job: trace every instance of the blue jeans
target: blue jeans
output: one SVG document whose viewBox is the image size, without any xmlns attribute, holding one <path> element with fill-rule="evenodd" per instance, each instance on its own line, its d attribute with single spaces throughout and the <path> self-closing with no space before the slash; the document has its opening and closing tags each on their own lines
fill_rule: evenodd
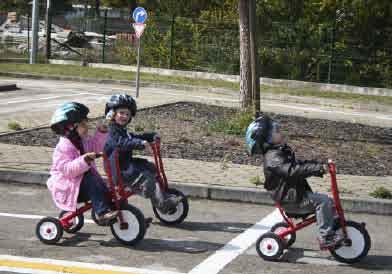
<svg viewBox="0 0 392 274">
<path fill-rule="evenodd" d="M 335 234 L 334 227 L 334 213 L 333 202 L 331 198 L 324 194 L 318 193 L 307 192 L 306 197 L 316 209 L 316 213 L 317 225 L 320 237 L 327 237 Z"/>
<path fill-rule="evenodd" d="M 90 170 L 84 174 L 80 187 L 78 200 L 91 200 L 93 208 L 96 214 L 100 215 L 109 210 L 110 209 L 109 202 L 106 196 L 108 190 L 103 180 L 100 175 Z"/>
</svg>

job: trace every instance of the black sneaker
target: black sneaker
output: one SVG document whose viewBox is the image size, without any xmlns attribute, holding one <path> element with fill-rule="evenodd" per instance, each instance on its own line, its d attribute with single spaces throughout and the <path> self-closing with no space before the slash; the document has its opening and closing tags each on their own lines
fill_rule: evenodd
<svg viewBox="0 0 392 274">
<path fill-rule="evenodd" d="M 170 196 L 166 199 L 164 201 L 160 207 L 158 208 L 162 213 L 167 214 L 174 214 L 176 211 L 178 205 L 183 199 L 183 197 L 181 196 L 169 195 Z"/>
<path fill-rule="evenodd" d="M 344 240 L 344 236 L 340 233 L 336 233 L 336 234 L 325 236 L 327 237 L 321 237 L 319 238 L 320 248 L 321 250 L 330 249 L 338 247 L 340 247 Z"/>
<path fill-rule="evenodd" d="M 117 217 L 119 212 L 117 211 L 108 211 L 104 213 L 97 216 L 97 218 L 98 222 L 103 223 L 108 222 L 116 218 Z"/>
</svg>

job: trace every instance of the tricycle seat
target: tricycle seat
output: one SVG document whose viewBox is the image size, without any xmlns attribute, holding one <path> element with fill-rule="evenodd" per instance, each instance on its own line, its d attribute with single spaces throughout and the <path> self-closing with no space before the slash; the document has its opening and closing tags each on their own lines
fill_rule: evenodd
<svg viewBox="0 0 392 274">
<path fill-rule="evenodd" d="M 287 217 L 291 218 L 300 219 L 300 218 L 304 219 L 313 214 L 315 214 L 315 210 L 314 206 L 310 205 L 304 206 L 298 206 L 298 204 L 285 204 L 281 206 L 283 207 L 282 208 L 287 216 Z"/>
</svg>

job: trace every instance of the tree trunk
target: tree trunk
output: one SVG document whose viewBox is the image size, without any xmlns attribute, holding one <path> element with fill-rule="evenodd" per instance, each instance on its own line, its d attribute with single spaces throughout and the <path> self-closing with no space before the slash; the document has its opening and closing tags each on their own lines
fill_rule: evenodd
<svg viewBox="0 0 392 274">
<path fill-rule="evenodd" d="M 253 110 L 256 118 L 260 112 L 260 78 L 258 60 L 257 44 L 257 40 L 256 29 L 257 29 L 256 22 L 257 22 L 256 17 L 256 0 L 250 0 L 249 9 L 249 13 L 250 35 L 250 49 L 251 63 L 252 95 Z"/>
<path fill-rule="evenodd" d="M 250 107 L 252 102 L 251 91 L 251 81 L 250 58 L 250 47 L 249 24 L 249 0 L 239 0 L 238 8 L 239 12 L 239 21 L 240 43 L 240 98 L 241 108 L 245 109 Z"/>
</svg>

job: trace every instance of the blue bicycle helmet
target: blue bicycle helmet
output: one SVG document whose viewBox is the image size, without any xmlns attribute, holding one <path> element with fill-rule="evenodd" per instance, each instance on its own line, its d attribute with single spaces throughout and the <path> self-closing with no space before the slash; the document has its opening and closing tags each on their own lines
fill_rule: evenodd
<svg viewBox="0 0 392 274">
<path fill-rule="evenodd" d="M 87 118 L 89 111 L 88 107 L 83 104 L 74 102 L 70 102 L 64 104 L 57 108 L 53 115 L 51 119 L 50 127 L 55 133 L 60 135 L 64 135 L 67 127 L 72 126 L 76 123 L 78 123 Z"/>
<path fill-rule="evenodd" d="M 266 115 L 262 115 L 252 122 L 251 122 L 247 128 L 245 137 L 246 141 L 248 155 L 252 155 L 258 153 L 263 153 L 263 148 L 264 144 L 269 142 L 271 137 L 271 131 L 274 122 Z"/>
</svg>

